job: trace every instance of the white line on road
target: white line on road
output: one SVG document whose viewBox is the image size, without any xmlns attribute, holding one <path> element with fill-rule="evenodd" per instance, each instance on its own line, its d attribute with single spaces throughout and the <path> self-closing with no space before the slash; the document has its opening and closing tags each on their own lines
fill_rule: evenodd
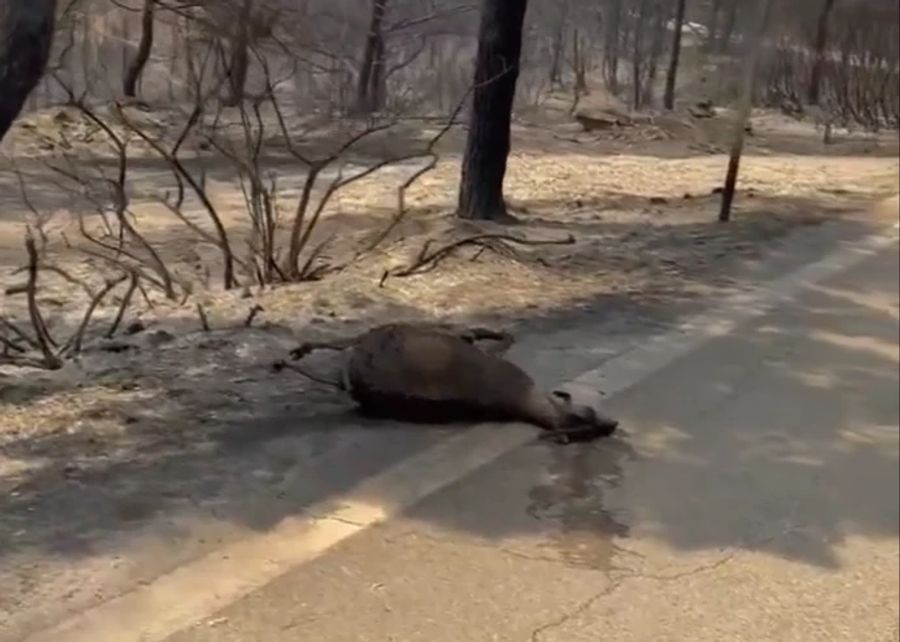
<svg viewBox="0 0 900 642">
<path fill-rule="evenodd" d="M 157 642 L 198 622 L 299 565 L 312 560 L 348 538 L 403 512 L 423 499 L 535 438 L 535 429 L 526 426 L 482 424 L 367 479 L 346 494 L 324 501 L 297 516 L 287 518 L 268 532 L 230 545 L 110 600 L 78 614 L 56 626 L 28 637 L 25 642 Z M 610 395 L 623 391 L 717 337 L 730 333 L 740 324 L 761 315 L 810 285 L 842 272 L 896 241 L 896 234 L 870 236 L 764 286 L 726 298 L 721 306 L 702 314 L 604 364 L 601 369 L 585 372 L 565 386 L 575 389 L 604 390 Z"/>
</svg>

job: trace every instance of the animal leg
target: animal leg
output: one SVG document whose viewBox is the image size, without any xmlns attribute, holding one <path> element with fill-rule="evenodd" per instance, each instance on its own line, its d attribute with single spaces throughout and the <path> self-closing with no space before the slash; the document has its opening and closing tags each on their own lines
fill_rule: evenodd
<svg viewBox="0 0 900 642">
<path fill-rule="evenodd" d="M 298 373 L 314 382 L 334 387 L 340 390 L 346 390 L 342 381 L 328 379 L 317 375 L 305 369 L 299 365 L 291 364 L 282 360 L 273 364 L 272 368 L 274 372 L 281 372 L 284 370 L 290 370 Z"/>
<path fill-rule="evenodd" d="M 516 341 L 512 334 L 502 331 L 497 331 L 481 327 L 475 327 L 464 330 L 459 336 L 464 340 L 473 344 L 478 341 L 494 341 L 498 343 L 484 349 L 487 353 L 498 356 L 503 355 L 513 344 Z"/>
<path fill-rule="evenodd" d="M 356 338 L 341 339 L 329 342 L 305 342 L 290 352 L 292 360 L 298 360 L 303 358 L 315 351 L 320 350 L 342 351 L 350 347 L 355 342 Z"/>
<path fill-rule="evenodd" d="M 539 439 L 562 445 L 574 443 L 585 443 L 594 441 L 601 438 L 609 436 L 614 431 L 607 427 L 597 426 L 584 426 L 575 428 L 566 428 L 550 430 L 541 433 Z"/>
</svg>

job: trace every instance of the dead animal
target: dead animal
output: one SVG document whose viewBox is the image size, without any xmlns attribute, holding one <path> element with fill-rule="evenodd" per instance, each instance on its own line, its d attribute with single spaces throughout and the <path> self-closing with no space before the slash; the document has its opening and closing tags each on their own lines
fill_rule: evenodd
<svg viewBox="0 0 900 642">
<path fill-rule="evenodd" d="M 501 356 L 513 342 L 512 335 L 483 328 L 456 330 L 442 327 L 410 324 L 391 324 L 377 327 L 359 336 L 335 342 L 303 344 L 290 354 L 296 361 L 320 349 L 343 351 L 339 380 L 322 379 L 300 367 L 281 362 L 275 367 L 293 369 L 316 381 L 333 385 L 349 394 L 364 415 L 427 423 L 457 421 L 521 421 L 536 425 L 547 431 L 543 437 L 562 443 L 590 440 L 611 435 L 619 422 L 598 412 L 592 405 L 575 403 L 570 393 L 559 389 L 549 393 L 541 390 L 527 373 Z M 494 341 L 493 345 L 482 345 L 481 341 Z"/>
</svg>

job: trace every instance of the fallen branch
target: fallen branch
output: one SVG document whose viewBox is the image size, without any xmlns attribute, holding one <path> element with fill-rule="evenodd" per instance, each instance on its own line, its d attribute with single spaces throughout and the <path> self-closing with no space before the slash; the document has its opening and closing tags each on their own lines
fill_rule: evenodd
<svg viewBox="0 0 900 642">
<path fill-rule="evenodd" d="M 436 250 L 430 251 L 433 240 L 426 241 L 414 262 L 408 267 L 386 271 L 381 280 L 382 285 L 389 277 L 407 277 L 429 271 L 435 268 L 440 261 L 446 258 L 462 247 L 469 245 L 489 246 L 492 242 L 510 243 L 533 246 L 550 245 L 570 245 L 575 243 L 575 238 L 571 235 L 564 239 L 546 240 L 526 239 L 498 233 L 486 233 L 467 237 L 448 244 Z"/>
</svg>

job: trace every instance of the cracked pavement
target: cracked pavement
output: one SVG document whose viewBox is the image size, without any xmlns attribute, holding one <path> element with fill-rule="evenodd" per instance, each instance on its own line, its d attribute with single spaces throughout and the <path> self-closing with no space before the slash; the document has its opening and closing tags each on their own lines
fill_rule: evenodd
<svg viewBox="0 0 900 642">
<path fill-rule="evenodd" d="M 327 641 L 332 642 L 506 642 L 843 640 L 853 642 L 897 640 L 900 453 L 898 446 L 898 257 L 896 244 L 844 273 L 806 288 L 797 298 L 723 336 L 716 338 L 611 400 L 611 411 L 623 419 L 623 434 L 595 444 L 560 447 L 538 442 L 516 449 L 425 499 L 401 516 L 362 531 L 317 558 L 290 571 L 192 627 L 170 637 L 167 642 Z"/>
</svg>

